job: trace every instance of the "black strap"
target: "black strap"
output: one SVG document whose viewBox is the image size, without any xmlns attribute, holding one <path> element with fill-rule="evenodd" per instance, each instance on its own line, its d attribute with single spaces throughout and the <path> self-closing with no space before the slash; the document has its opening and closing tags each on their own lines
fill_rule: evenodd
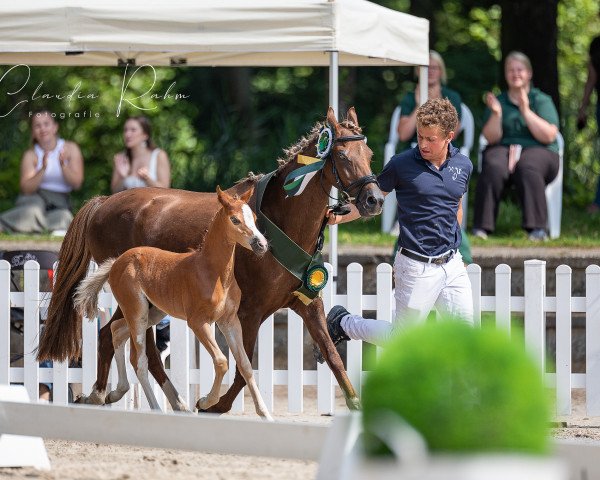
<svg viewBox="0 0 600 480">
<path fill-rule="evenodd" d="M 412 259 L 418 261 L 425 263 L 443 264 L 448 263 L 455 253 L 455 250 L 446 253 L 446 254 L 435 257 L 430 257 L 421 255 L 410 251 L 405 249 L 401 249 L 400 254 Z"/>
</svg>

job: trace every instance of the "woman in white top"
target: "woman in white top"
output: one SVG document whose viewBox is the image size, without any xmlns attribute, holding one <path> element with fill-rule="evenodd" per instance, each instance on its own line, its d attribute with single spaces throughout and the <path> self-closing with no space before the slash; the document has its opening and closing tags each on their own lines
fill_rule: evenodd
<svg viewBox="0 0 600 480">
<path fill-rule="evenodd" d="M 111 188 L 113 193 L 133 188 L 149 186 L 169 188 L 171 182 L 170 163 L 166 152 L 156 147 L 151 137 L 151 126 L 149 120 L 143 116 L 129 117 L 125 122 L 123 134 L 126 151 L 115 154 L 113 161 L 114 165 L 111 183 Z"/>
<path fill-rule="evenodd" d="M 77 144 L 61 139 L 58 135 L 58 124 L 49 111 L 43 110 L 34 113 L 31 118 L 32 140 L 33 146 L 24 153 L 21 163 L 20 188 L 21 192 L 14 208 L 0 214 L 0 231 L 27 233 L 39 233 L 47 231 L 63 231 L 67 229 L 73 217 L 71 210 L 70 192 L 81 187 L 84 176 L 83 157 Z"/>
</svg>

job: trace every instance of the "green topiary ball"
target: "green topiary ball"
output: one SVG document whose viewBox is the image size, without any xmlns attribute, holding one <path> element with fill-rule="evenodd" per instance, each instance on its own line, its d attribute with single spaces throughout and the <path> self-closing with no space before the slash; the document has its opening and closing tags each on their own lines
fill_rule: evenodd
<svg viewBox="0 0 600 480">
<path fill-rule="evenodd" d="M 364 386 L 362 398 L 363 403 L 364 441 L 367 451 L 373 454 L 389 454 L 387 447 L 380 442 L 371 427 L 379 411 L 394 411 L 420 433 L 432 451 L 472 452 L 477 451 L 515 451 L 531 453 L 543 453 L 547 450 L 550 415 L 550 404 L 538 366 L 526 353 L 522 344 L 510 339 L 506 333 L 492 328 L 474 328 L 462 322 L 446 320 L 438 323 L 426 323 L 404 331 L 394 338 L 384 350 L 378 365 L 369 375 Z"/>
</svg>

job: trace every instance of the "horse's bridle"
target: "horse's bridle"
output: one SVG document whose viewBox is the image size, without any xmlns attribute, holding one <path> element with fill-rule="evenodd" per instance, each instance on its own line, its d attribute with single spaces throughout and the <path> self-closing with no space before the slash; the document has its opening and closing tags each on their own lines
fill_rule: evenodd
<svg viewBox="0 0 600 480">
<path fill-rule="evenodd" d="M 280 265 L 299 280 L 301 284 L 294 293 L 306 306 L 317 296 L 327 281 L 327 273 L 321 251 L 324 243 L 324 230 L 327 224 L 327 218 L 323 219 L 317 240 L 316 250 L 312 255 L 305 251 L 290 238 L 262 212 L 261 207 L 263 195 L 270 180 L 278 171 L 274 171 L 265 175 L 257 182 L 256 193 L 256 213 L 259 225 L 261 229 L 269 240 L 271 253 Z M 365 186 L 371 183 L 378 183 L 374 174 L 363 176 L 346 187 L 339 175 L 335 158 L 331 148 L 334 143 L 365 140 L 366 136 L 359 134 L 334 138 L 332 129 L 327 126 L 321 131 L 328 129 L 330 137 L 324 150 L 320 150 L 320 141 L 317 142 L 317 155 L 321 160 L 319 168 L 321 172 L 320 178 L 321 186 L 328 197 L 339 201 L 333 208 L 334 213 L 345 214 L 349 212 L 348 203 L 358 197 Z M 332 169 L 338 189 L 341 193 L 339 200 L 331 196 L 323 186 L 324 165 L 327 157 L 331 157 Z M 356 198 L 351 196 L 352 192 L 357 190 Z M 287 176 L 293 178 L 293 173 Z"/>
<path fill-rule="evenodd" d="M 374 174 L 366 175 L 356 180 L 346 187 L 339 175 L 336 163 L 335 154 L 334 156 L 332 149 L 323 158 L 330 156 L 332 168 L 336 184 L 336 187 L 340 193 L 340 199 L 333 198 L 325 189 L 323 185 L 323 180 L 324 170 L 321 170 L 321 178 L 320 176 L 321 187 L 330 199 L 338 200 L 338 204 L 333 207 L 334 213 L 348 213 L 346 205 L 354 200 L 359 198 L 363 188 L 367 185 L 373 183 L 378 184 L 377 178 Z M 366 140 L 366 136 L 361 134 L 333 137 L 332 143 L 339 143 L 351 141 L 357 141 Z M 352 195 L 352 191 L 356 191 L 356 195 Z"/>
</svg>

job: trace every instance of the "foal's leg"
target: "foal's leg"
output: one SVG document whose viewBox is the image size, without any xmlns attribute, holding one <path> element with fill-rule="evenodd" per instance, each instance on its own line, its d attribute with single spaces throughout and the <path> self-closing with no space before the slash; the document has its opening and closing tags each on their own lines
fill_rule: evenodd
<svg viewBox="0 0 600 480">
<path fill-rule="evenodd" d="M 146 337 L 145 333 L 148 326 L 148 312 L 146 307 L 145 312 L 141 315 L 129 315 L 125 312 L 125 318 L 129 327 L 131 344 L 130 360 L 142 387 L 144 391 L 150 407 L 154 410 L 161 410 L 149 381 L 148 372 L 148 359 L 146 355 Z"/>
<path fill-rule="evenodd" d="M 105 403 L 106 392 L 111 364 L 114 353 L 114 348 L 112 340 L 112 333 L 110 325 L 119 319 L 123 317 L 121 309 L 117 308 L 110 322 L 100 329 L 99 336 L 97 372 L 97 378 L 92 390 L 92 393 L 88 396 L 83 395 L 77 399 L 76 403 L 92 404 L 101 405 Z M 176 392 L 165 371 L 155 341 L 152 330 L 148 329 L 146 333 L 147 354 L 149 362 L 149 369 L 156 381 L 162 387 L 174 410 L 179 410 L 190 411 L 181 399 L 176 400 L 177 396 Z M 153 306 L 150 310 L 151 315 L 157 309 Z M 169 395 L 168 391 L 175 391 L 175 395 Z"/>
<path fill-rule="evenodd" d="M 273 420 L 263 400 L 255 380 L 251 363 L 245 350 L 243 344 L 241 324 L 236 312 L 233 315 L 226 318 L 223 317 L 216 322 L 224 335 L 231 351 L 236 361 L 238 371 L 240 372 L 248 386 L 254 402 L 256 413 L 268 421 L 273 421 Z"/>
<path fill-rule="evenodd" d="M 118 401 L 129 391 L 130 385 L 127 376 L 125 354 L 125 346 L 126 342 L 129 337 L 129 330 L 126 321 L 122 318 L 115 321 L 111 324 L 112 339 L 115 352 L 115 358 L 118 374 L 118 383 L 116 389 L 112 391 L 106 396 L 105 403 L 108 404 Z"/>
<path fill-rule="evenodd" d="M 118 374 L 118 383 L 116 389 L 107 394 L 105 401 L 105 405 L 119 401 L 128 391 L 130 387 L 127 376 L 125 354 L 125 345 L 130 336 L 129 328 L 124 318 L 120 318 L 110 322 L 110 327 L 112 335 L 112 341 L 115 354 L 115 358 Z M 155 308 L 149 310 L 148 319 L 150 327 L 161 320 L 164 316 L 164 313 Z"/>
<path fill-rule="evenodd" d="M 195 405 L 198 410 L 204 410 L 217 403 L 219 399 L 221 385 L 224 377 L 228 369 L 228 364 L 227 359 L 219 347 L 212 331 L 210 324 L 200 320 L 192 320 L 187 323 L 194 332 L 196 336 L 212 357 L 215 373 L 214 381 L 210 391 L 207 396 L 200 398 Z"/>
</svg>

